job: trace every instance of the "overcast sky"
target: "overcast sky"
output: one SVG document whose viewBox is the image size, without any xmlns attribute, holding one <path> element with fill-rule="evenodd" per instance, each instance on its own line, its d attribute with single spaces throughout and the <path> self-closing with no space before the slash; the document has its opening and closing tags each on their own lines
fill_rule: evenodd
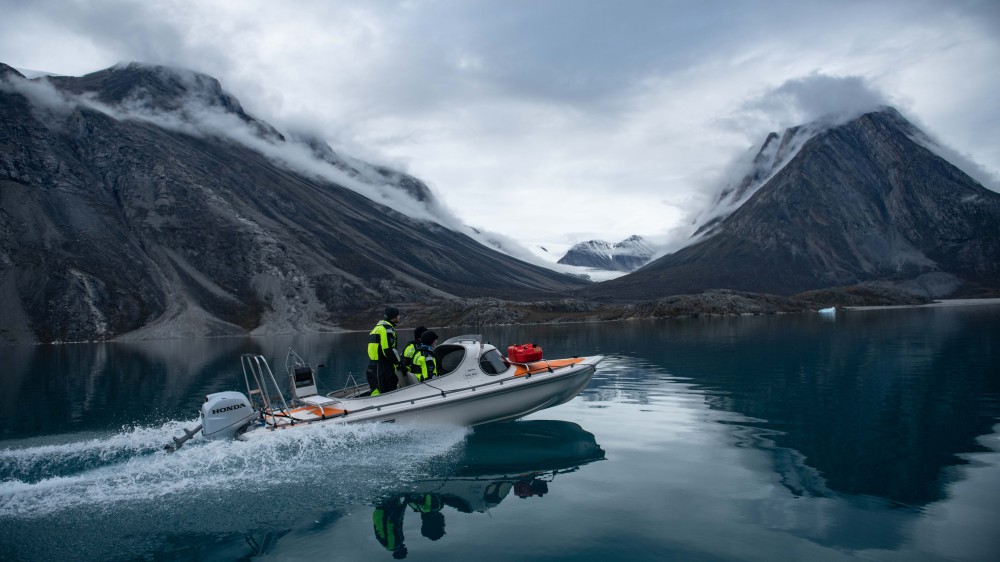
<svg viewBox="0 0 1000 562">
<path fill-rule="evenodd" d="M 22 69 L 80 76 L 128 60 L 185 67 L 215 76 L 253 114 L 283 130 L 307 130 L 327 139 L 334 148 L 353 156 L 402 168 L 425 181 L 465 223 L 558 251 L 580 241 L 596 238 L 617 242 L 632 234 L 664 238 L 707 204 L 734 161 L 770 132 L 831 112 L 856 110 L 881 103 L 891 103 L 936 139 L 980 166 L 980 179 L 997 190 L 1000 163 L 1000 4 L 997 0 L 735 1 L 444 0 L 412 1 L 100 1 L 0 0 L 0 62 Z"/>
</svg>

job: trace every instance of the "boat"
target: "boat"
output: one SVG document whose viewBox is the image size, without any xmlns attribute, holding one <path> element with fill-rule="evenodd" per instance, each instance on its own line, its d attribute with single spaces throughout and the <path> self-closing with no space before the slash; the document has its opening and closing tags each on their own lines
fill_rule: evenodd
<svg viewBox="0 0 1000 562">
<path fill-rule="evenodd" d="M 411 375 L 401 388 L 372 396 L 368 384 L 359 384 L 350 377 L 345 389 L 325 395 L 318 394 L 315 369 L 290 350 L 286 359 L 287 382 L 286 393 L 264 357 L 256 354 L 241 355 L 246 393 L 227 391 L 209 394 L 201 407 L 201 425 L 174 439 L 167 449 L 175 450 L 200 432 L 207 439 L 249 438 L 263 432 L 289 429 L 317 423 L 399 422 L 441 423 L 470 426 L 513 420 L 543 409 L 560 405 L 574 398 L 588 385 L 603 355 L 544 360 L 534 344 L 528 362 L 518 361 L 512 345 L 506 358 L 494 345 L 483 341 L 482 335 L 463 335 L 448 339 L 434 349 L 439 375 L 420 383 Z"/>
</svg>

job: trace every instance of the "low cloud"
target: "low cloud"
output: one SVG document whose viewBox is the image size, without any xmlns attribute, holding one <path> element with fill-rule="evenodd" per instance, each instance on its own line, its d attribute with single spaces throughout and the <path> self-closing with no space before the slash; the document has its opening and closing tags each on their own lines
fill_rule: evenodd
<svg viewBox="0 0 1000 562">
<path fill-rule="evenodd" d="M 199 95 L 199 89 L 195 88 L 186 96 L 175 100 L 176 106 L 170 109 L 153 107 L 145 102 L 141 94 L 129 98 L 121 105 L 112 106 L 98 101 L 93 94 L 76 95 L 63 92 L 57 89 L 45 79 L 30 80 L 18 78 L 0 79 L 0 90 L 23 94 L 32 104 L 38 117 L 48 125 L 58 124 L 57 118 L 63 118 L 83 107 L 101 112 L 118 120 L 132 120 L 146 122 L 168 130 L 200 137 L 213 137 L 237 143 L 255 150 L 276 163 L 304 175 L 344 187 L 408 216 L 437 223 L 454 230 L 461 228 L 461 223 L 454 214 L 435 198 L 425 202 L 418 200 L 367 165 L 355 161 L 354 171 L 344 170 L 317 157 L 311 148 L 304 143 L 283 141 L 263 133 L 262 128 L 246 121 L 225 108 L 205 103 L 208 97 Z M 190 71 L 180 71 L 178 76 L 190 83 Z"/>
<path fill-rule="evenodd" d="M 767 133 L 825 118 L 833 124 L 887 102 L 911 116 L 921 116 L 939 139 L 995 173 L 1000 172 L 995 73 L 989 72 L 998 58 L 997 3 L 980 1 L 788 2 L 629 3 L 621 6 L 589 0 L 536 3 L 307 1 L 289 5 L 265 1 L 141 3 L 106 0 L 72 3 L 36 0 L 0 18 L 0 47 L 6 63 L 74 75 L 123 60 L 141 60 L 191 68 L 215 76 L 239 95 L 246 109 L 285 131 L 308 129 L 340 153 L 413 173 L 453 203 L 463 222 L 498 230 L 530 247 L 569 244 L 592 238 L 616 239 L 635 233 L 681 244 L 693 216 L 715 203 L 729 175 L 726 156 L 757 148 Z M 502 221 L 497 208 L 511 201 L 535 201 Z"/>
<path fill-rule="evenodd" d="M 788 127 L 811 123 L 827 126 L 836 126 L 847 122 L 863 114 L 892 104 L 887 97 L 864 78 L 859 76 L 833 76 L 815 72 L 804 77 L 792 79 L 745 102 L 740 109 L 742 125 L 746 125 L 746 120 L 758 120 L 762 126 L 770 123 L 770 130 L 782 130 Z"/>
<path fill-rule="evenodd" d="M 890 106 L 905 110 L 905 104 L 900 100 L 893 100 L 861 76 L 832 76 L 821 73 L 813 73 L 807 76 L 790 80 L 744 103 L 742 107 L 743 119 L 759 121 L 758 126 L 770 124 L 770 130 L 779 132 L 789 127 L 804 126 L 803 134 L 796 135 L 799 147 L 810 137 L 824 129 L 846 123 L 864 114 Z M 984 186 L 996 191 L 1000 188 L 1000 178 L 968 156 L 938 141 L 927 126 L 914 116 L 908 115 L 908 119 L 925 133 L 915 140 L 959 168 Z M 786 163 L 794 153 L 784 159 Z M 763 129 L 758 129 L 763 135 Z"/>
<path fill-rule="evenodd" d="M 865 113 L 878 110 L 889 104 L 888 98 L 862 77 L 854 76 L 837 77 L 821 73 L 813 73 L 802 77 L 794 78 L 743 101 L 729 117 L 715 121 L 718 128 L 746 137 L 751 144 L 742 152 L 737 153 L 701 182 L 698 190 L 688 200 L 683 218 L 660 236 L 649 236 L 650 241 L 660 248 L 659 255 L 671 253 L 713 234 L 712 225 L 722 220 L 738 208 L 790 161 L 810 138 L 828 128 L 845 123 Z M 769 133 L 778 133 L 778 138 L 766 143 Z"/>
<path fill-rule="evenodd" d="M 0 91 L 22 95 L 31 102 L 34 109 L 44 118 L 45 114 L 64 116 L 71 114 L 77 108 L 77 103 L 70 97 L 58 90 L 45 78 L 40 78 L 33 80 L 24 79 L 12 74 L 0 78 Z"/>
<path fill-rule="evenodd" d="M 940 142 L 926 131 L 924 135 L 913 136 L 913 140 L 930 150 L 956 167 L 983 186 L 995 192 L 1000 192 L 1000 177 L 983 166 L 974 161 L 971 156 L 960 152 Z"/>
</svg>

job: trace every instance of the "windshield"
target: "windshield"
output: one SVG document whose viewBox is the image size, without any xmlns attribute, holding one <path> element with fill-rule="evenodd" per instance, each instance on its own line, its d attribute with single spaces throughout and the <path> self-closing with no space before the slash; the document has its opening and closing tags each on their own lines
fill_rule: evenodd
<svg viewBox="0 0 1000 562">
<path fill-rule="evenodd" d="M 504 372 L 508 369 L 509 365 L 498 350 L 494 349 L 490 349 L 481 356 L 479 361 L 480 367 L 485 373 L 492 375 L 498 374 Z"/>
</svg>

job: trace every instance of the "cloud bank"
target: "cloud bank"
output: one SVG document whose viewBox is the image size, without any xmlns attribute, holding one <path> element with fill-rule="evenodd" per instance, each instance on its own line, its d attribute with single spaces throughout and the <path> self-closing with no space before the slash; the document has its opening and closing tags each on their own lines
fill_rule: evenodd
<svg viewBox="0 0 1000 562">
<path fill-rule="evenodd" d="M 420 201 L 363 162 L 352 159 L 354 173 L 318 158 L 309 145 L 284 141 L 268 132 L 270 128 L 255 121 L 247 122 L 230 109 L 217 103 L 217 92 L 205 92 L 207 77 L 184 70 L 156 67 L 154 71 L 183 81 L 188 88 L 186 95 L 175 99 L 170 109 L 152 106 L 142 94 L 131 96 L 119 105 L 110 105 L 100 102 L 92 94 L 74 95 L 58 90 L 45 78 L 30 80 L 12 76 L 0 78 L 0 90 L 21 94 L 31 103 L 38 117 L 48 126 L 61 126 L 59 122 L 81 108 L 96 110 L 118 120 L 142 121 L 164 129 L 198 137 L 213 137 L 240 144 L 256 151 L 278 164 L 312 178 L 340 185 L 413 218 L 434 222 L 455 230 L 463 228 L 461 222 L 442 204 L 433 198 L 429 201 Z M 238 103 L 233 97 L 231 103 Z"/>
<path fill-rule="evenodd" d="M 744 119 L 758 118 L 760 122 L 775 125 L 779 129 L 808 124 L 831 127 L 845 123 L 869 112 L 893 105 L 891 100 L 861 76 L 832 76 L 818 72 L 814 72 L 806 76 L 792 79 L 743 103 L 741 113 Z"/>
<path fill-rule="evenodd" d="M 251 0 L 236 3 L 37 0 L 31 3 L 0 0 L 0 59 L 9 65 L 79 75 L 126 59 L 187 67 L 216 77 L 239 97 L 249 112 L 286 131 L 307 126 L 340 153 L 404 168 L 434 187 L 462 222 L 503 234 L 528 246 L 566 246 L 587 239 L 622 239 L 633 234 L 665 238 L 714 198 L 734 156 L 759 143 L 766 133 L 822 116 L 835 116 L 889 100 L 934 137 L 994 175 L 1000 170 L 1000 105 L 994 103 L 1000 80 L 994 69 L 1000 57 L 1000 9 L 996 3 L 967 0 L 824 1 L 735 3 L 721 0 L 667 2 L 642 0 L 620 4 L 586 0 L 488 2 L 452 0 L 430 2 L 346 0 L 334 3 L 312 0 L 288 4 Z"/>
</svg>

